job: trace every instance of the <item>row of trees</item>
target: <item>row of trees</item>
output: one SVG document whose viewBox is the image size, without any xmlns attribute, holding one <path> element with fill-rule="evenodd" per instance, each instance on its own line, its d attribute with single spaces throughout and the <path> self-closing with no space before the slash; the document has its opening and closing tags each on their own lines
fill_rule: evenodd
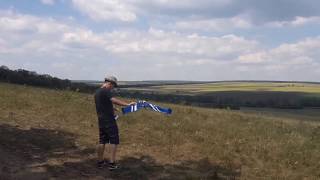
<svg viewBox="0 0 320 180">
<path fill-rule="evenodd" d="M 33 71 L 23 70 L 25 69 L 11 70 L 5 66 L 1 66 L 0 69 L 0 81 L 3 82 L 19 84 L 25 85 L 29 85 L 54 89 L 66 89 L 78 91 L 83 92 L 93 92 L 96 87 L 90 86 L 84 83 L 74 83 L 67 79 L 63 80 L 55 77 L 53 77 L 47 74 L 39 74 Z"/>
</svg>

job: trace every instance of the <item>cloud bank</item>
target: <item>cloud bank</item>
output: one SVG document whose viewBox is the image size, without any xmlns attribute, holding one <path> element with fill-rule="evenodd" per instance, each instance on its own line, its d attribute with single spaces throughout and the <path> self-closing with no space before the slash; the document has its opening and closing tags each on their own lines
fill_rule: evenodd
<svg viewBox="0 0 320 180">
<path fill-rule="evenodd" d="M 78 0 L 72 0 L 70 9 L 80 13 L 80 16 L 75 15 L 61 18 L 28 14 L 13 10 L 0 10 L 0 63 L 13 68 L 22 68 L 34 70 L 40 73 L 48 73 L 62 78 L 98 80 L 106 74 L 113 74 L 124 80 L 244 80 L 291 80 L 320 81 L 320 54 L 318 50 L 320 46 L 320 35 L 306 35 L 301 38 L 272 45 L 267 45 L 251 32 L 262 30 L 296 29 L 319 25 L 319 2 L 310 0 L 290 2 L 286 0 L 262 2 L 258 2 L 250 0 L 239 1 L 233 0 L 170 1 L 160 0 L 94 0 L 90 1 Z M 54 5 L 56 1 L 40 1 L 46 5 Z M 87 17 L 87 24 L 80 21 L 83 17 Z M 101 26 L 100 30 L 92 26 Z"/>
</svg>

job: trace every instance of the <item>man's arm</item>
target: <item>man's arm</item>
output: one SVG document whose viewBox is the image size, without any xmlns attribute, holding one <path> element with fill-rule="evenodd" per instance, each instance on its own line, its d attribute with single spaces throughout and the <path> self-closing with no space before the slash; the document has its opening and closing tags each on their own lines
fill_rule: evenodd
<svg viewBox="0 0 320 180">
<path fill-rule="evenodd" d="M 128 106 L 136 103 L 134 102 L 128 103 L 114 97 L 111 98 L 112 103 L 116 104 L 117 105 L 124 106 Z"/>
</svg>

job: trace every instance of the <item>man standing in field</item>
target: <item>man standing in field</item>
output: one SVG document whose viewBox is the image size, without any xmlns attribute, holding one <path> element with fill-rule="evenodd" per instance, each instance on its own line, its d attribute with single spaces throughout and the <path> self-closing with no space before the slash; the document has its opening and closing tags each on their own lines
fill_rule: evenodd
<svg viewBox="0 0 320 180">
<path fill-rule="evenodd" d="M 111 90 L 117 86 L 117 79 L 113 76 L 105 77 L 105 81 L 100 88 L 96 91 L 94 96 L 99 126 L 99 144 L 97 147 L 97 152 L 98 160 L 97 164 L 98 168 L 103 168 L 104 165 L 107 165 L 107 161 L 104 158 L 105 144 L 110 144 L 110 153 L 109 170 L 119 169 L 119 167 L 116 163 L 116 156 L 117 146 L 119 143 L 119 136 L 118 127 L 115 119 L 113 103 L 114 104 L 122 106 L 127 106 L 135 103 L 127 103 L 112 96 Z"/>
</svg>

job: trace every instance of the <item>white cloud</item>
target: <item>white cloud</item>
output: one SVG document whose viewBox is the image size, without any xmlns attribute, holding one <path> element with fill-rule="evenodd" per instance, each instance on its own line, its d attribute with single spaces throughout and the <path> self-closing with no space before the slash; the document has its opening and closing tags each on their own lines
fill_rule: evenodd
<svg viewBox="0 0 320 180">
<path fill-rule="evenodd" d="M 205 32 L 216 31 L 223 32 L 236 29 L 248 29 L 254 26 L 253 24 L 244 18 L 243 18 L 239 16 L 234 16 L 236 17 L 228 18 L 219 18 L 209 19 L 191 20 L 187 20 L 175 21 L 173 25 L 169 25 L 171 29 L 176 29 L 182 31 L 190 30 L 193 31 L 207 31 Z"/>
<path fill-rule="evenodd" d="M 239 56 L 239 62 L 246 63 L 261 63 L 274 62 L 292 64 L 296 64 L 296 63 L 301 61 L 302 60 L 307 63 L 317 62 L 320 63 L 320 60 L 318 60 L 320 56 L 320 52 L 316 50 L 320 48 L 320 37 L 316 37 L 314 38 L 307 38 L 301 41 L 295 43 L 287 44 L 283 44 L 277 47 L 278 48 L 271 49 L 267 51 L 262 51 L 251 54 L 247 54 L 242 56 Z"/>
<path fill-rule="evenodd" d="M 59 76 L 63 78 L 80 79 L 98 79 L 107 73 L 115 75 L 124 80 L 165 79 L 209 80 L 252 79 L 293 80 L 319 80 L 320 56 L 320 37 L 306 39 L 290 44 L 283 44 L 271 49 L 262 48 L 259 42 L 232 34 L 221 36 L 207 36 L 196 34 L 188 34 L 151 28 L 146 31 L 133 30 L 107 31 L 100 33 L 78 25 L 60 21 L 50 18 L 44 18 L 7 11 L 9 12 L 0 12 L 0 62 L 11 67 L 19 67 Z"/>
<path fill-rule="evenodd" d="M 262 51 L 263 52 L 257 52 L 250 54 L 241 55 L 238 57 L 238 61 L 245 64 L 253 64 L 262 63 L 266 61 L 267 60 L 267 56 L 266 52 Z"/>
<path fill-rule="evenodd" d="M 46 5 L 54 5 L 55 4 L 55 0 L 41 0 L 41 4 L 42 3 Z"/>
<path fill-rule="evenodd" d="M 21 67 L 26 67 L 30 68 L 31 64 L 39 64 L 46 64 L 48 73 L 53 71 L 69 78 L 80 76 L 77 79 L 84 76 L 79 67 L 85 67 L 92 70 L 98 67 L 101 69 L 94 72 L 100 72 L 102 76 L 109 67 L 111 71 L 125 69 L 128 67 L 137 66 L 143 68 L 154 69 L 154 64 L 162 64 L 166 67 L 184 66 L 201 65 L 211 64 L 216 61 L 229 61 L 237 57 L 239 53 L 250 53 L 256 49 L 257 42 L 233 35 L 229 35 L 218 37 L 201 36 L 196 34 L 186 35 L 171 31 L 169 32 L 157 29 L 151 28 L 147 31 L 126 31 L 128 30 L 96 33 L 89 29 L 74 25 L 69 25 L 50 18 L 41 18 L 29 15 L 18 14 L 13 12 L 2 13 L 0 22 L 9 25 L 0 27 L 0 32 L 3 36 L 0 42 L 4 47 L 1 48 L 1 59 L 6 58 L 16 62 L 16 65 L 21 64 L 21 60 L 28 57 L 29 64 Z M 68 64 L 74 63 L 73 69 L 71 69 L 73 73 L 62 72 L 62 68 L 59 69 L 57 65 L 65 65 L 64 60 L 68 60 Z M 122 77 L 130 78 L 129 74 L 122 70 Z M 112 66 L 108 65 L 109 61 L 114 61 L 116 65 Z M 134 72 L 139 74 L 139 68 Z M 145 77 L 140 73 L 140 78 Z"/>
<path fill-rule="evenodd" d="M 298 16 L 298 18 L 297 16 L 293 22 L 292 20 L 292 25 L 295 26 L 301 26 L 307 24 L 320 24 L 320 16 L 304 17 L 302 17 Z"/>
<path fill-rule="evenodd" d="M 299 27 L 311 24 L 320 24 L 320 4 L 315 1 L 310 1 L 306 2 L 302 0 L 288 3 L 287 0 L 272 0 L 261 2 L 250 0 L 237 1 L 235 0 L 186 0 L 182 1 L 174 0 L 108 0 L 93 0 L 89 1 L 83 0 L 72 0 L 73 6 L 83 14 L 100 23 L 112 21 L 129 22 L 138 26 L 145 23 L 155 28 L 186 32 L 219 32 L 236 33 L 240 30 L 251 30 L 255 28 L 264 27 L 278 28 L 281 27 Z"/>
<path fill-rule="evenodd" d="M 178 56 L 189 59 L 197 57 L 203 57 L 221 60 L 227 60 L 234 57 L 239 53 L 244 53 L 253 51 L 257 47 L 257 42 L 244 39 L 244 38 L 233 35 L 228 35 L 220 37 L 213 37 L 201 36 L 196 34 L 190 35 L 185 35 L 175 32 L 167 32 L 151 28 L 148 32 L 121 32 L 109 34 L 106 37 L 108 42 L 106 46 L 107 50 L 122 56 L 126 55 L 137 54 L 147 55 Z"/>
<path fill-rule="evenodd" d="M 295 27 L 304 26 L 310 24 L 320 24 L 320 16 L 318 16 L 304 17 L 298 16 L 293 19 L 294 20 L 288 21 L 275 21 L 269 22 L 265 24 L 268 27 L 289 27 Z"/>
<path fill-rule="evenodd" d="M 143 19 L 147 18 L 157 21 L 166 16 L 174 20 L 179 19 L 180 23 L 187 22 L 192 22 L 195 17 L 212 22 L 202 22 L 214 26 L 223 24 L 222 20 L 226 19 L 240 24 L 235 26 L 248 27 L 247 20 L 241 19 L 232 19 L 232 17 L 237 17 L 246 14 L 250 19 L 251 24 L 259 25 L 270 24 L 281 26 L 287 24 L 299 25 L 316 21 L 318 22 L 318 18 L 320 15 L 320 3 L 316 1 L 311 1 L 297 0 L 293 2 L 289 2 L 286 0 L 271 0 L 262 2 L 251 0 L 244 0 L 240 1 L 234 0 L 169 0 L 113 0 L 93 0 L 89 1 L 81 0 L 72 0 L 75 7 L 80 11 L 95 20 L 100 21 L 104 21 L 115 20 L 131 22 L 141 17 Z"/>
<path fill-rule="evenodd" d="M 28 52 L 29 50 L 38 51 L 44 51 L 46 48 L 48 52 L 54 49 L 52 48 L 59 46 L 59 37 L 62 32 L 70 31 L 74 28 L 50 18 L 39 18 L 35 16 L 19 14 L 11 11 L 2 11 L 0 19 L 0 31 L 2 35 L 3 39 L 6 43 L 8 52 L 14 53 L 17 52 L 21 53 L 24 52 Z"/>
<path fill-rule="evenodd" d="M 99 21 L 103 21 L 118 20 L 126 22 L 131 22 L 136 20 L 136 14 L 132 10 L 129 4 L 126 3 L 126 1 L 118 0 L 89 0 L 91 1 L 83 0 L 72 0 L 73 3 L 76 8 L 86 15 L 87 15 L 94 20 Z"/>
<path fill-rule="evenodd" d="M 261 50 L 257 52 L 239 56 L 239 58 L 235 61 L 248 67 L 249 71 L 253 69 L 258 70 L 261 74 L 268 75 L 273 79 L 296 80 L 312 80 L 319 81 L 320 74 L 318 70 L 316 70 L 320 68 L 320 53 L 318 50 L 320 47 L 320 37 L 314 38 L 308 38 L 298 42 L 289 44 L 283 44 L 275 48 L 267 50 Z"/>
<path fill-rule="evenodd" d="M 10 10 L 8 11 L 0 11 L 0 26 L 2 31 L 14 33 L 28 32 L 51 33 L 49 32 L 62 31 L 64 30 L 69 27 L 65 24 L 59 22 L 51 18 L 40 18 L 35 16 L 23 14 L 16 13 Z"/>
<path fill-rule="evenodd" d="M 197 9 L 206 9 L 209 7 L 212 9 L 225 7 L 233 2 L 233 0 L 186 0 L 182 1 L 178 0 L 144 0 L 136 1 L 126 0 L 128 4 L 129 3 L 135 4 L 135 6 L 139 6 L 141 8 L 145 7 L 149 7 L 151 10 L 155 10 L 152 8 L 157 8 L 162 10 L 164 12 L 169 11 L 173 9 L 178 11 L 180 10 L 187 11 L 191 11 Z M 146 11 L 148 11 L 147 8 Z"/>
</svg>

